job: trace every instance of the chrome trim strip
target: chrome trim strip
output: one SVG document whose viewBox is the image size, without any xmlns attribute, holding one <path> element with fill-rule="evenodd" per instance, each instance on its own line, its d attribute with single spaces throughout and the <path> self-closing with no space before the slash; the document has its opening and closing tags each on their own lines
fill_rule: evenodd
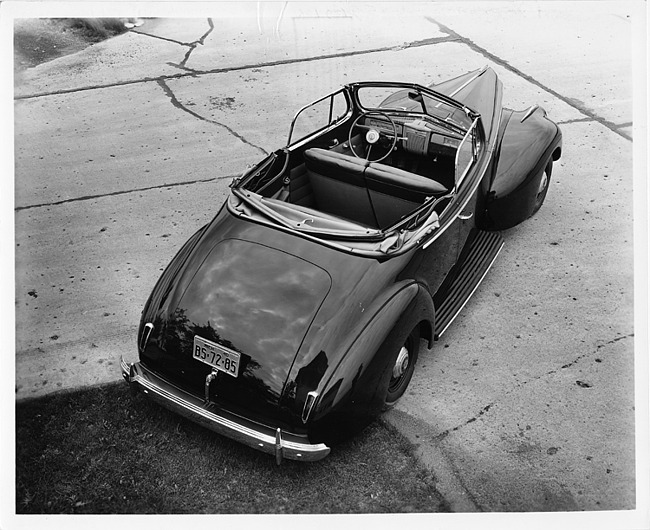
<svg viewBox="0 0 650 530">
<path fill-rule="evenodd" d="M 151 323 L 147 323 L 144 327 L 143 333 L 141 338 L 140 347 L 140 351 L 144 351 L 152 331 L 153 331 L 154 327 L 155 326 Z"/>
<path fill-rule="evenodd" d="M 451 93 L 449 96 L 451 98 L 455 97 L 456 94 L 466 87 L 472 82 L 482 75 L 487 70 L 488 66 L 486 64 L 476 75 L 472 77 L 462 85 Z"/>
<path fill-rule="evenodd" d="M 183 390 L 147 369 L 140 362 L 128 363 L 122 358 L 120 364 L 123 377 L 131 386 L 143 391 L 149 398 L 163 406 L 222 435 L 268 454 L 275 455 L 277 430 L 236 415 L 211 403 L 209 411 L 202 399 Z M 326 457 L 330 452 L 330 448 L 324 444 L 314 444 L 302 442 L 302 437 L 284 431 L 281 435 L 282 457 L 293 460 L 316 461 Z"/>
<path fill-rule="evenodd" d="M 527 111 L 520 121 L 520 123 L 522 123 L 532 115 L 539 107 L 539 105 L 532 105 Z"/>
<path fill-rule="evenodd" d="M 438 335 L 438 340 L 452 323 L 462 310 L 471 298 L 480 285 L 487 274 L 496 260 L 503 247 L 505 242 L 503 240 L 500 246 L 494 257 L 488 266 L 478 282 L 472 291 L 458 310 L 450 320 L 446 326 L 442 329 Z"/>
<path fill-rule="evenodd" d="M 454 187 L 454 191 L 457 192 L 459 186 L 465 178 L 465 177 L 476 162 L 478 158 L 478 151 L 477 144 L 472 144 L 472 160 L 464 169 L 462 174 L 458 177 L 458 169 L 460 153 L 464 143 L 469 140 L 472 132 L 476 129 L 479 119 L 476 117 L 458 146 L 456 153 L 454 165 L 454 174 L 455 180 Z M 474 141 L 476 137 L 476 134 L 470 138 Z"/>
<path fill-rule="evenodd" d="M 303 409 L 302 415 L 302 419 L 303 423 L 307 422 L 310 414 L 317 399 L 320 394 L 316 391 L 310 391 L 307 395 Z"/>
</svg>

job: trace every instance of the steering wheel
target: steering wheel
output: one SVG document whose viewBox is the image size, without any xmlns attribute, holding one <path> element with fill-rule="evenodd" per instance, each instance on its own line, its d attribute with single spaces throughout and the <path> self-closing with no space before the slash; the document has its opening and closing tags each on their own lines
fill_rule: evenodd
<svg viewBox="0 0 650 530">
<path fill-rule="evenodd" d="M 398 140 L 396 123 L 386 113 L 379 111 L 368 111 L 363 113 L 355 119 L 349 131 L 349 143 L 352 153 L 358 158 L 364 159 L 370 162 L 378 162 L 386 158 L 394 149 Z M 356 152 L 352 141 L 353 133 L 356 128 L 366 130 L 365 139 L 368 146 L 368 150 L 365 157 Z M 374 115 L 379 115 L 383 120 L 387 120 L 392 127 L 392 133 L 367 125 L 358 123 L 362 119 Z M 390 146 L 384 155 L 379 158 L 371 159 L 370 155 L 373 146 L 381 140 L 382 136 L 385 138 L 392 138 Z"/>
</svg>

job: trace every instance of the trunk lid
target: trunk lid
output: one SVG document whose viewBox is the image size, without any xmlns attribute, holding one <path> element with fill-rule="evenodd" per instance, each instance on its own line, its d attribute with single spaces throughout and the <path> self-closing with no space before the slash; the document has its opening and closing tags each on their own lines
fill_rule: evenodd
<svg viewBox="0 0 650 530">
<path fill-rule="evenodd" d="M 258 243 L 233 238 L 219 241 L 206 252 L 200 244 L 175 279 L 176 291 L 170 298 L 174 302 L 160 306 L 154 324 L 154 332 L 141 357 L 155 369 L 198 394 L 203 394 L 206 376 L 212 371 L 212 367 L 193 358 L 194 337 L 198 336 L 240 354 L 239 371 L 237 378 L 221 371 L 210 386 L 212 399 L 224 401 L 233 407 L 258 414 L 260 418 L 278 417 L 278 403 L 283 386 L 305 334 L 331 287 L 331 278 L 325 270 L 299 257 Z"/>
</svg>

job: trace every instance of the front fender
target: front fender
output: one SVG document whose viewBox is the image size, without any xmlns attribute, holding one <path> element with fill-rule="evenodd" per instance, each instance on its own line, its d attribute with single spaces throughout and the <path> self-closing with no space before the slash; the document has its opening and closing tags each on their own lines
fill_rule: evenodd
<svg viewBox="0 0 650 530">
<path fill-rule="evenodd" d="M 434 323 L 434 309 L 432 300 L 426 289 L 416 283 L 412 283 L 397 292 L 388 300 L 367 321 L 331 375 L 321 387 L 318 400 L 310 416 L 310 438 L 331 441 L 362 428 L 381 412 L 392 366 L 391 357 L 395 347 L 416 326 L 421 326 L 423 336 L 430 338 Z"/>
<path fill-rule="evenodd" d="M 546 116 L 546 112 L 538 107 L 533 112 L 504 110 L 502 117 L 500 137 L 498 144 L 494 173 L 486 201 L 484 218 L 479 227 L 486 230 L 504 230 L 512 227 L 527 219 L 533 213 L 536 198 L 543 173 L 550 160 L 556 160 L 561 156 L 562 136 L 560 128 Z"/>
</svg>

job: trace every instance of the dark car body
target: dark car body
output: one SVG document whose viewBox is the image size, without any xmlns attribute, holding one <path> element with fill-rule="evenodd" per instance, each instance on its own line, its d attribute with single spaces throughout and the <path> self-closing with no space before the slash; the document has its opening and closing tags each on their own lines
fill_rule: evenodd
<svg viewBox="0 0 650 530">
<path fill-rule="evenodd" d="M 422 337 L 432 344 L 447 328 L 485 276 L 504 243 L 500 232 L 527 219 L 539 209 L 546 195 L 553 161 L 561 155 L 561 131 L 538 106 L 519 113 L 501 108 L 501 84 L 493 70 L 485 68 L 428 88 L 413 84 L 377 82 L 353 83 L 301 109 L 292 122 L 288 147 L 276 151 L 232 183 L 230 196 L 213 220 L 184 245 L 161 276 L 145 306 L 138 335 L 139 363 L 121 362 L 125 379 L 165 406 L 227 436 L 282 458 L 316 460 L 329 454 L 329 444 L 364 426 L 403 395 L 413 372 Z"/>
</svg>

